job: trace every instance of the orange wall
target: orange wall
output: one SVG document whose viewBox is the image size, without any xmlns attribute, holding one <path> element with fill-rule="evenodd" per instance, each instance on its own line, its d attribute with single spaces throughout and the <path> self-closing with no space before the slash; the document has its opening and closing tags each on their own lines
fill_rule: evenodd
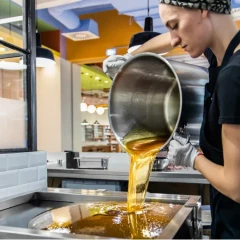
<svg viewBox="0 0 240 240">
<path fill-rule="evenodd" d="M 238 21 L 236 21 L 238 27 L 240 30 L 240 20 Z"/>
<path fill-rule="evenodd" d="M 83 41 L 73 41 L 69 39 L 66 40 L 66 44 L 67 48 L 66 52 L 67 54 L 67 60 L 78 64 L 97 63 L 101 63 L 106 57 L 106 49 L 110 48 L 117 47 L 117 54 L 125 54 L 127 50 L 130 39 L 132 35 L 138 32 L 141 32 L 142 30 L 137 23 L 128 16 L 124 15 L 119 15 L 115 9 L 111 11 L 101 12 L 93 14 L 83 15 L 79 18 L 84 19 L 91 18 L 98 22 L 100 38 L 99 39 Z M 59 31 L 41 32 L 42 44 L 59 52 L 60 50 L 60 35 Z M 176 48 L 169 53 L 165 56 L 182 55 L 187 53 L 180 48 Z M 239 30 L 240 28 L 240 20 L 237 23 Z"/>
<path fill-rule="evenodd" d="M 54 31 L 41 32 L 41 43 L 49 48 L 50 48 L 58 52 L 60 52 L 60 31 L 58 30 Z"/>
<path fill-rule="evenodd" d="M 100 39 L 81 41 L 73 41 L 67 38 L 67 60 L 77 63 L 89 63 L 102 62 L 106 57 L 106 49 L 116 47 L 123 47 L 121 48 L 117 48 L 117 54 L 125 54 L 127 50 L 130 39 L 132 35 L 138 32 L 141 32 L 142 30 L 137 23 L 128 16 L 124 15 L 119 15 L 115 9 L 111 11 L 101 12 L 93 14 L 83 15 L 79 18 L 84 19 L 90 18 L 98 22 L 99 32 Z"/>
</svg>

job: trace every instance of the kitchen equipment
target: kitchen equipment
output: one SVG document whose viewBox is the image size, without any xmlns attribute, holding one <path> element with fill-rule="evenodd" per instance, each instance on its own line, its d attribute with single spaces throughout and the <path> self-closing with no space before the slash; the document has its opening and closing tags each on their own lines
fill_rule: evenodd
<svg viewBox="0 0 240 240">
<path fill-rule="evenodd" d="M 136 140 L 150 138 L 156 138 L 167 139 L 166 143 L 161 147 L 164 148 L 171 139 L 174 132 L 181 128 L 181 132 L 187 136 L 189 133 L 191 137 L 190 142 L 197 146 L 203 113 L 204 89 L 205 85 L 208 81 L 208 74 L 206 69 L 192 65 L 174 61 L 168 61 L 159 55 L 151 53 L 143 53 L 137 55 L 126 62 L 120 69 L 115 77 L 110 91 L 109 104 L 109 117 L 111 128 L 120 144 L 123 144 L 124 139 L 131 135 L 131 140 Z"/>
<path fill-rule="evenodd" d="M 0 236 L 4 239 L 8 238 L 15 239 L 54 239 L 95 239 L 100 237 L 89 235 L 68 234 L 62 233 L 56 233 L 40 230 L 37 226 L 46 226 L 47 222 L 39 214 L 46 212 L 46 211 L 78 203 L 85 204 L 96 202 L 100 203 L 108 201 L 115 202 L 126 201 L 126 193 L 122 192 L 112 192 L 97 190 L 81 190 L 59 189 L 53 189 L 49 188 L 48 190 L 29 194 L 14 198 L 0 201 Z M 201 198 L 198 196 L 176 195 L 164 194 L 147 194 L 146 202 L 154 202 L 178 204 L 183 206 L 164 229 L 159 238 L 163 239 L 182 238 L 202 238 L 201 211 Z M 70 217 L 71 213 L 74 217 L 74 212 L 68 212 L 65 218 Z M 36 225 L 35 229 L 27 229 L 28 225 L 32 227 Z"/>
<path fill-rule="evenodd" d="M 152 171 L 161 171 L 167 168 L 169 164 L 169 160 L 167 159 L 168 149 L 166 146 L 165 148 L 158 152 L 158 154 L 156 156 L 155 160 L 153 164 Z"/>
<path fill-rule="evenodd" d="M 79 153 L 77 152 L 69 151 L 65 151 L 66 153 L 66 168 L 71 168 L 76 169 L 77 167 L 77 161 L 73 158 L 78 157 L 79 157 Z"/>
<path fill-rule="evenodd" d="M 165 157 L 156 157 L 156 158 L 153 164 L 152 171 L 161 171 L 165 169 L 166 169 L 169 164 L 169 160 Z"/>
<path fill-rule="evenodd" d="M 77 157 L 79 158 L 74 158 L 77 163 L 77 168 L 80 169 L 107 169 L 108 167 L 108 163 L 109 157 Z"/>
<path fill-rule="evenodd" d="M 160 236 L 163 230 L 177 214 L 183 205 L 179 204 L 153 202 L 144 204 L 144 208 L 134 213 L 128 213 L 126 210 L 126 202 L 102 202 L 100 203 L 81 203 L 52 210 L 42 214 L 30 221 L 29 226 L 31 228 L 47 230 L 53 232 L 62 232 L 72 234 L 84 234 L 103 237 L 128 239 L 132 238 L 136 239 L 149 238 L 156 238 Z"/>
</svg>

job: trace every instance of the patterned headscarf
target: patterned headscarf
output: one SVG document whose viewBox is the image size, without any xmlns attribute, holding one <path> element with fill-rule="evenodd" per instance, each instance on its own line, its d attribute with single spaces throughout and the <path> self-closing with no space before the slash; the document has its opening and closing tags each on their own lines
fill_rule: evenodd
<svg viewBox="0 0 240 240">
<path fill-rule="evenodd" d="M 231 14 L 231 0 L 188 0 L 180 1 L 182 0 L 159 0 L 159 3 L 162 3 L 171 5 L 175 6 L 184 7 L 195 9 L 199 9 L 212 11 L 218 13 L 227 14 Z"/>
</svg>

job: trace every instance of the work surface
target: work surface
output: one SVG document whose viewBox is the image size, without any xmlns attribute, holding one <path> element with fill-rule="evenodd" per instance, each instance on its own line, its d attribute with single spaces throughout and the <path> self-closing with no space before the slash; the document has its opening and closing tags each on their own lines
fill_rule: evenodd
<svg viewBox="0 0 240 240">
<path fill-rule="evenodd" d="M 64 156 L 58 153 L 48 153 L 47 157 L 48 157 L 49 162 L 47 166 L 48 170 L 48 177 L 62 178 L 83 179 L 105 180 L 126 181 L 128 180 L 129 172 L 129 156 L 125 153 L 80 153 L 80 157 L 100 157 L 109 158 L 108 165 L 108 170 L 77 169 L 66 169 L 66 159 L 64 159 Z M 184 168 L 180 170 L 167 170 L 155 172 L 152 172 L 150 178 L 150 182 L 162 182 L 185 183 L 210 184 L 204 177 L 203 177 L 201 173 L 190 168 Z M 59 159 L 62 159 L 62 165 L 57 164 Z"/>
<path fill-rule="evenodd" d="M 31 193 L 15 197 L 15 198 L 4 199 L 0 201 L 0 238 L 3 239 L 96 239 L 102 237 L 94 236 L 72 234 L 56 233 L 40 230 L 37 228 L 33 229 L 29 229 L 28 226 L 31 226 L 29 221 L 43 213 L 49 210 L 77 203 L 108 202 L 117 202 L 126 201 L 127 194 L 123 192 L 115 192 L 88 190 L 53 189 L 49 188 L 35 193 Z M 154 202 L 158 201 L 164 203 L 179 204 L 183 206 L 173 219 L 164 230 L 161 234 L 163 239 L 172 239 L 178 232 L 183 227 L 187 226 L 188 233 L 190 232 L 187 225 L 189 219 L 198 220 L 201 216 L 194 218 L 192 214 L 194 209 L 194 215 L 200 213 L 201 200 L 200 196 L 187 195 L 153 194 L 148 193 L 146 197 L 146 201 Z M 59 220 L 63 221 L 67 219 L 75 218 L 76 216 L 81 217 L 83 213 L 79 210 L 74 212 L 69 212 L 63 217 L 60 216 Z M 61 214 L 63 211 L 56 211 Z M 191 226 L 196 226 L 190 222 Z M 35 218 L 34 223 L 37 224 L 36 220 Z M 184 221 L 187 224 L 183 224 Z M 189 238 L 185 236 L 184 238 Z"/>
<path fill-rule="evenodd" d="M 51 165 L 48 165 L 48 177 L 63 178 L 89 179 L 106 180 L 110 180 L 127 181 L 129 175 L 128 171 L 108 170 L 101 170 L 79 169 L 67 169 L 64 167 L 59 167 Z M 150 178 L 150 182 L 166 182 L 187 183 L 210 184 L 199 172 L 194 170 L 190 168 L 180 170 L 168 170 L 157 172 L 152 172 Z"/>
</svg>

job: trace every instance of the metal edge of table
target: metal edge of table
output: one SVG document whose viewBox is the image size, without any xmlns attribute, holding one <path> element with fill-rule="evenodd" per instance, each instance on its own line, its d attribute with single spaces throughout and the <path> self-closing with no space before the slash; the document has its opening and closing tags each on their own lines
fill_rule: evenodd
<svg viewBox="0 0 240 240">
<path fill-rule="evenodd" d="M 113 180 L 126 181 L 128 180 L 129 173 L 127 172 L 120 171 L 98 170 L 93 170 L 71 169 L 48 169 L 48 177 L 63 178 L 89 179 L 109 180 Z M 150 176 L 150 182 L 167 182 L 186 183 L 209 184 L 209 183 L 200 173 L 172 172 L 152 172 Z"/>
<path fill-rule="evenodd" d="M 90 191 L 84 190 L 79 190 L 61 189 L 49 188 L 46 190 L 28 194 L 11 199 L 4 200 L 0 201 L 1 207 L 5 206 L 5 207 L 9 208 L 15 205 L 30 201 L 32 199 L 48 200 L 63 201 L 76 202 L 74 201 L 84 200 L 83 195 L 88 199 L 95 199 L 96 202 L 96 197 L 100 197 L 102 201 L 103 200 L 107 199 L 109 200 L 118 199 L 126 199 L 128 193 L 124 192 L 119 193 L 113 192 L 101 192 L 94 190 Z M 51 233 L 46 231 L 31 229 L 23 229 L 19 228 L 11 227 L 0 226 L 0 231 L 1 237 L 5 238 L 26 239 L 37 239 L 62 238 L 67 239 L 78 238 L 85 239 L 90 237 L 92 239 L 98 239 L 103 237 L 99 237 L 84 235 L 68 235 L 55 233 Z M 163 200 L 174 202 L 182 203 L 183 207 L 176 216 L 174 219 L 178 221 L 171 221 L 169 227 L 164 231 L 164 235 L 169 237 L 174 235 L 174 231 L 177 231 L 176 223 L 180 227 L 183 219 L 178 216 L 188 216 L 190 209 L 187 209 L 183 206 L 190 203 L 195 204 L 200 200 L 200 196 L 183 195 L 167 194 L 147 194 L 146 199 L 151 200 Z"/>
</svg>

